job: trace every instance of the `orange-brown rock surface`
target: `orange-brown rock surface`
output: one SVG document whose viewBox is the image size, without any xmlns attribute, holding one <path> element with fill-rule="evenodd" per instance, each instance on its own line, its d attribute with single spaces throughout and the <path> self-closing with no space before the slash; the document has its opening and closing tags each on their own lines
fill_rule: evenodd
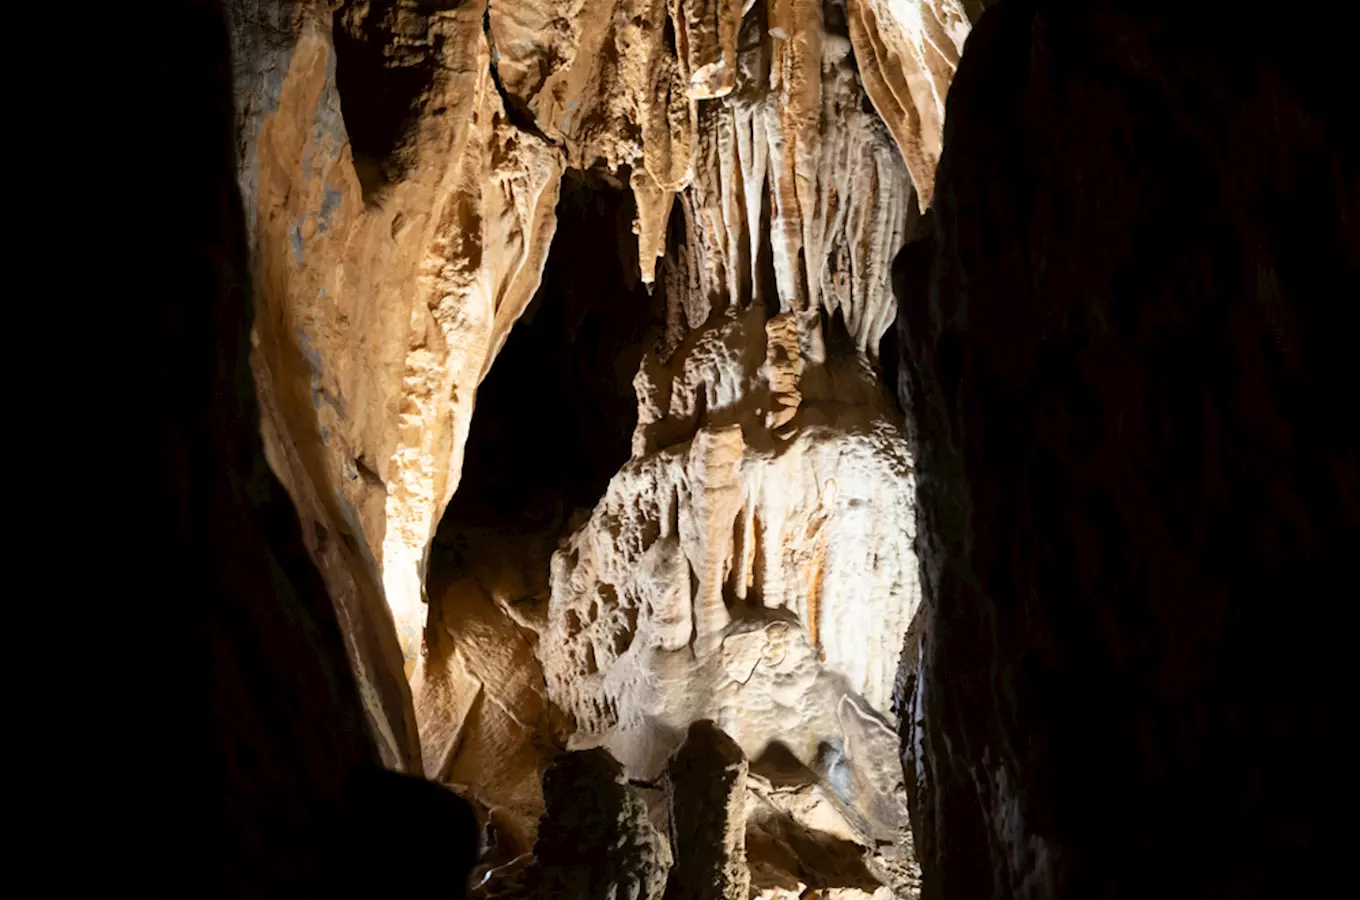
<svg viewBox="0 0 1360 900">
<path fill-rule="evenodd" d="M 268 458 L 298 506 L 308 544 L 339 612 L 366 711 L 386 764 L 452 783 L 477 803 L 510 857 L 531 849 L 542 809 L 541 775 L 562 748 L 607 745 L 632 778 L 657 778 L 691 722 L 712 717 L 753 761 L 777 743 L 804 772 L 787 791 L 822 793 L 789 815 L 813 832 L 837 828 L 879 868 L 906 864 L 877 847 L 902 841 L 901 788 L 869 762 L 895 753 L 889 700 L 903 637 L 918 602 L 910 460 L 894 408 L 877 375 L 879 343 L 895 314 L 889 266 L 931 193 L 945 95 L 969 21 L 954 0 L 524 0 L 288 2 L 233 0 L 240 174 L 257 294 L 254 364 Z M 459 485 L 479 387 L 543 283 L 565 172 L 587 170 L 629 192 L 634 250 L 625 268 L 663 308 L 628 380 L 636 392 L 636 424 L 622 468 L 573 520 L 516 533 L 463 530 L 464 560 L 436 580 L 430 543 Z M 543 434 L 543 455 L 571 434 Z M 837 888 L 825 872 L 796 882 Z"/>
<path fill-rule="evenodd" d="M 864 89 L 891 131 L 915 185 L 922 211 L 929 205 L 933 196 L 935 168 L 941 152 L 946 95 L 971 25 L 961 0 L 847 0 L 849 26 Z"/>
<path fill-rule="evenodd" d="M 422 581 L 424 555 L 438 517 L 455 489 L 477 384 L 533 291 L 549 243 L 562 160 L 551 144 L 511 124 L 493 81 L 482 6 L 472 2 L 445 9 L 411 3 L 344 4 L 333 16 L 324 4 L 240 4 L 236 10 L 238 46 L 279 42 L 270 58 L 256 49 L 257 72 L 238 54 L 242 171 L 260 307 L 255 330 L 257 375 L 272 462 L 297 501 L 333 597 L 345 613 L 357 672 L 388 762 L 416 769 L 418 752 L 401 658 L 413 663 L 425 621 Z"/>
</svg>

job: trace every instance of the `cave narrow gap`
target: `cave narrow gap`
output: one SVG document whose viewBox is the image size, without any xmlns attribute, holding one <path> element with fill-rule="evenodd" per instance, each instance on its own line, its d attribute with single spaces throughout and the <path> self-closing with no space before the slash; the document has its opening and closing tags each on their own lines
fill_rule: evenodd
<svg viewBox="0 0 1360 900">
<path fill-rule="evenodd" d="M 770 182 L 770 172 L 766 170 L 760 194 L 761 198 L 760 221 L 751 227 L 759 228 L 759 232 L 754 270 L 755 283 L 752 287 L 752 296 L 763 302 L 767 319 L 772 318 L 780 313 L 781 309 L 776 270 L 774 265 L 772 239 L 772 229 L 768 224 L 773 222 L 772 199 L 772 186 Z"/>
<path fill-rule="evenodd" d="M 908 315 L 922 310 L 929 302 L 929 275 L 934 246 L 934 223 L 931 211 L 920 212 L 914 186 L 907 199 L 908 212 L 904 243 L 893 262 L 891 285 L 894 300 L 895 316 L 879 341 L 876 371 L 890 394 L 899 415 L 910 431 L 910 423 L 905 421 L 908 414 L 905 396 L 907 386 L 901 366 L 904 329 Z"/>
<path fill-rule="evenodd" d="M 879 342 L 876 371 L 892 400 L 895 408 L 903 420 L 907 414 L 902 396 L 900 352 L 901 342 L 899 316 L 895 315 Z"/>
<path fill-rule="evenodd" d="M 665 290 L 666 332 L 663 338 L 662 356 L 668 359 L 688 331 L 688 324 L 684 304 L 688 277 L 687 264 L 688 249 L 685 199 L 683 195 L 677 197 L 671 208 L 667 222 L 666 251 L 657 263 L 658 287 Z"/>
<path fill-rule="evenodd" d="M 336 87 L 356 175 L 366 204 L 378 204 L 385 190 L 403 176 L 410 161 L 399 150 L 413 129 L 419 100 L 431 87 L 437 70 L 431 54 L 411 53 L 396 65 L 385 51 L 389 40 L 390 17 L 395 9 L 394 0 L 381 0 L 371 3 L 342 2 L 332 18 L 332 35 L 336 64 Z"/>
<path fill-rule="evenodd" d="M 637 241 L 631 228 L 637 211 L 625 174 L 617 178 L 600 172 L 569 170 L 564 178 L 557 210 L 558 222 L 540 287 L 480 386 L 467 442 L 460 484 L 437 530 L 427 580 L 433 596 L 451 578 L 513 557 L 501 551 L 507 543 L 534 543 L 547 549 L 534 557 L 542 569 L 526 579 L 545 588 L 550 551 L 578 511 L 590 510 L 604 494 L 609 481 L 629 458 L 638 409 L 632 382 L 645 351 L 661 341 L 665 323 L 665 288 L 659 281 L 651 294 L 640 280 Z"/>
</svg>

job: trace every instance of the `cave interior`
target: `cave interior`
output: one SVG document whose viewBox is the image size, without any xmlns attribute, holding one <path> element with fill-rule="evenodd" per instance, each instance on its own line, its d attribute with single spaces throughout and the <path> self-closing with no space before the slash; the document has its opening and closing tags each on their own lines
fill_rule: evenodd
<svg viewBox="0 0 1360 900">
<path fill-rule="evenodd" d="M 1360 539 L 1360 409 L 1353 342 L 1360 316 L 1360 163 L 1344 65 L 1358 32 L 1348 16 L 1302 24 L 1250 13 L 1177 15 L 1172 4 L 828 0 L 809 41 L 781 3 L 757 10 L 760 50 L 816 47 L 827 56 L 780 63 L 832 69 L 848 56 L 876 115 L 929 82 L 925 51 L 971 28 L 941 87 L 929 212 L 905 217 L 892 275 L 896 313 L 869 363 L 895 402 L 888 439 L 908 447 L 921 608 L 906 634 L 890 716 L 835 709 L 849 741 L 817 749 L 828 771 L 858 751 L 853 779 L 877 778 L 901 795 L 911 826 L 868 850 L 910 846 L 901 872 L 827 825 L 831 800 L 797 823 L 787 808 L 746 832 L 747 780 L 773 782 L 767 797 L 817 780 L 781 741 L 751 762 L 713 722 L 693 723 L 664 778 L 642 784 L 598 746 L 573 749 L 543 777 L 542 840 L 495 867 L 508 896 L 694 898 L 1059 898 L 1324 896 L 1349 864 L 1340 827 L 1349 649 L 1338 611 L 1356 591 L 1352 560 Z M 311 188 L 343 175 L 355 190 L 336 215 L 417 285 L 419 266 L 395 253 L 391 209 L 414 198 L 432 143 L 421 127 L 448 114 L 462 70 L 436 58 L 461 35 L 491 61 L 498 117 L 464 117 L 492 147 L 492 122 L 533 120 L 520 44 L 476 44 L 521 24 L 484 3 L 272 3 L 265 0 L 200 0 L 176 6 L 179 34 L 160 72 L 180 133 L 165 220 L 178 222 L 150 351 L 162 366 L 154 533 L 166 564 L 158 575 L 163 660 L 159 887 L 165 896 L 489 896 L 480 862 L 490 819 L 449 789 L 382 754 L 393 745 L 420 760 L 411 696 L 391 623 L 375 553 L 355 549 L 338 564 L 316 537 L 351 501 L 317 473 L 286 463 L 314 429 L 272 419 L 279 406 L 248 348 L 284 315 L 270 303 L 304 282 L 309 294 L 350 259 L 310 231 L 307 257 L 272 230 Z M 421 588 L 433 610 L 458 579 L 496 565 L 527 566 L 523 604 L 546 616 L 551 554 L 580 529 L 634 451 L 639 368 L 675 349 L 673 275 L 688 233 L 680 204 L 664 206 L 665 255 L 653 286 L 643 283 L 638 247 L 659 188 L 627 167 L 577 169 L 552 156 L 561 177 L 540 281 L 479 384 L 455 492 L 429 538 Z M 684 2 L 685 35 L 666 18 L 666 78 L 700 58 L 725 61 L 691 72 L 658 118 L 627 127 L 669 147 L 714 121 L 728 69 L 753 58 L 730 48 L 753 4 Z M 313 186 L 309 155 L 293 190 L 267 195 L 257 185 L 287 167 L 264 153 L 321 122 L 311 104 L 346 103 L 347 148 Z M 815 203 L 804 171 L 759 209 L 754 291 L 769 328 L 792 206 Z M 732 533 L 735 457 L 715 437 L 694 506 Z M 731 632 L 716 658 L 732 683 L 785 663 L 783 642 Z M 840 508 L 822 491 L 802 533 L 807 581 L 846 576 L 815 535 Z M 770 116 L 790 160 L 807 153 L 806 107 Z M 834 357 L 859 359 L 845 317 L 813 314 Z M 370 521 L 398 491 L 376 462 L 364 469 Z M 842 412 L 829 374 L 819 388 L 817 428 Z M 569 139 L 534 127 L 537 152 L 565 154 Z M 718 532 L 707 519 L 674 539 L 700 545 Z M 725 578 L 738 555 L 694 551 Z M 274 127 L 260 150 L 246 112 Z M 694 564 L 676 589 L 700 593 Z M 918 172 L 928 140 L 906 145 Z M 570 33 L 562 17 L 534 39 Z M 242 83 L 270 101 L 242 104 Z M 625 70 L 614 44 L 598 58 Z M 772 689 L 770 705 L 802 703 Z"/>
</svg>

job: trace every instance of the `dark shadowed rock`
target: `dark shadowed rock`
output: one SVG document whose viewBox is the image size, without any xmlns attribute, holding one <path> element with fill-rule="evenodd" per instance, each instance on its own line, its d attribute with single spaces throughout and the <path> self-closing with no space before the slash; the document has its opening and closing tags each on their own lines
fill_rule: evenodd
<svg viewBox="0 0 1360 900">
<path fill-rule="evenodd" d="M 660 900 L 671 863 L 671 852 L 649 819 L 646 804 L 629 784 L 623 769 L 606 750 L 599 748 L 560 754 L 544 775 L 543 788 L 546 809 L 535 846 L 536 867 L 528 879 L 535 896 L 548 900 L 595 900 L 600 897 L 621 900 Z"/>
<path fill-rule="evenodd" d="M 703 720 L 690 725 L 686 739 L 668 765 L 665 785 L 671 817 L 671 830 L 675 861 L 665 893 L 667 900 L 747 900 L 751 879 L 746 859 L 746 784 L 749 765 L 739 746 L 711 721 Z"/>
<path fill-rule="evenodd" d="M 1123 12 L 1120 5 L 1011 2 L 991 10 L 971 36 L 950 95 L 944 151 L 935 186 L 935 245 L 908 251 L 897 266 L 904 392 L 918 454 L 919 540 L 928 617 L 916 699 L 901 698 L 926 897 L 1317 897 L 1341 858 L 1327 810 L 1348 768 L 1335 738 L 1348 701 L 1339 696 L 1349 637 L 1335 617 L 1358 591 L 1352 558 L 1360 541 L 1360 362 L 1352 344 L 1360 321 L 1360 208 L 1351 99 L 1335 96 L 1350 81 L 1346 29 L 1315 21 L 1307 34 L 1276 8 L 1269 17 L 1237 9 L 1222 17 Z"/>
</svg>

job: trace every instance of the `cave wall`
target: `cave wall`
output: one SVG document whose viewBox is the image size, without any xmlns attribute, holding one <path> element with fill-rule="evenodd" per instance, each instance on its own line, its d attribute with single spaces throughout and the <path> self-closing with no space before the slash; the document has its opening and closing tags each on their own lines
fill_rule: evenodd
<svg viewBox="0 0 1360 900">
<path fill-rule="evenodd" d="M 156 85 L 177 115 L 159 120 L 157 137 L 179 149 L 169 157 L 165 207 L 157 210 L 167 227 L 173 264 L 148 267 L 150 333 L 135 336 L 146 343 L 157 371 L 150 398 L 156 416 L 153 442 L 158 473 L 150 502 L 155 601 L 159 731 L 154 737 L 158 817 L 156 870 L 146 889 L 167 897 L 379 896 L 392 892 L 458 897 L 475 858 L 475 821 L 466 804 L 447 789 L 384 769 L 367 721 L 333 600 L 305 544 L 297 509 L 266 462 L 250 358 L 252 309 L 246 221 L 238 194 L 228 36 L 221 3 L 190 0 L 172 7 L 165 21 L 178 37 L 156 59 Z M 439 854 L 443 869 L 437 873 L 404 865 L 410 854 Z M 403 821 L 411 832 L 398 838 L 386 825 Z"/>
<path fill-rule="evenodd" d="M 366 707 L 387 764 L 418 772 L 419 747 L 407 683 L 424 624 L 422 571 L 429 538 L 454 489 L 477 384 L 511 324 L 531 298 L 551 236 L 560 162 L 549 144 L 510 125 L 492 77 L 481 4 L 348 4 L 334 12 L 327 3 L 231 2 L 240 183 L 245 203 L 258 313 L 253 336 L 267 450 L 307 524 L 304 533 L 341 614 Z"/>
<path fill-rule="evenodd" d="M 425 773 L 475 795 L 484 858 L 479 889 L 581 882 L 569 842 L 580 793 L 600 789 L 606 818 L 580 854 L 623 848 L 604 879 L 650 896 L 699 890 L 678 872 L 713 872 L 715 894 L 862 896 L 950 896 L 1318 896 L 1346 857 L 1321 813 L 1344 766 L 1335 744 L 1345 648 L 1331 600 L 1355 592 L 1346 563 L 1360 531 L 1351 339 L 1360 259 L 1356 147 L 1341 98 L 1347 31 L 1275 18 L 1007 0 L 963 43 L 983 4 L 920 0 L 588 0 L 578 3 L 228 0 L 234 110 L 184 99 L 191 133 L 218 167 L 174 216 L 184 282 L 164 317 L 165 585 L 211 586 L 166 644 L 182 648 L 165 769 L 180 790 L 166 795 L 177 888 L 207 876 L 220 892 L 390 890 L 407 877 L 456 894 L 468 857 L 441 871 L 394 862 L 471 846 L 467 809 L 448 791 L 383 769 Z M 662 317 L 633 379 L 638 411 L 629 456 L 591 507 L 494 554 L 473 540 L 482 571 L 440 580 L 431 540 L 458 487 L 478 388 L 541 286 L 567 169 L 606 174 L 632 193 L 635 276 Z M 215 4 L 198 4 L 216 54 L 180 63 L 225 67 Z M 878 379 L 900 376 L 907 433 Z M 694 805 L 676 786 L 685 777 L 716 799 Z M 204 750 L 195 762 L 173 752 L 189 736 Z"/>
<path fill-rule="evenodd" d="M 1347 638 L 1332 620 L 1336 601 L 1356 593 L 1351 559 L 1360 536 L 1358 374 L 1351 344 L 1360 311 L 1360 180 L 1344 60 L 1354 24 L 1291 20 L 1237 8 L 1228 17 L 1152 4 L 1007 2 L 988 12 L 970 38 L 951 91 L 935 194 L 933 239 L 905 251 L 897 264 L 903 392 L 913 425 L 926 625 L 904 690 L 903 744 L 927 897 L 1321 896 L 1343 860 L 1328 807 L 1344 762 L 1337 742 Z"/>
<path fill-rule="evenodd" d="M 531 892 L 822 896 L 1322 896 L 1348 857 L 1325 812 L 1338 793 L 1346 632 L 1335 615 L 1355 588 L 1346 563 L 1360 533 L 1352 339 L 1360 274 L 1360 178 L 1342 68 L 1353 32 L 1329 22 L 1107 2 L 1084 5 L 1007 0 L 968 35 L 984 4 L 933 0 L 588 0 L 576 3 L 230 0 L 187 4 L 172 66 L 187 151 L 176 158 L 175 285 L 160 318 L 162 617 L 167 622 L 163 808 L 167 893 L 459 893 L 475 841 L 467 807 L 446 789 L 384 770 L 423 771 L 473 797 L 481 833 L 480 897 L 518 884 Z M 607 175 L 632 193 L 635 277 L 662 316 L 634 377 L 638 413 L 629 455 L 589 508 L 491 554 L 475 534 L 459 551 L 482 562 L 469 578 L 441 578 L 431 539 L 459 485 L 477 390 L 541 287 L 567 170 Z M 602 798 L 597 830 L 581 833 L 582 794 Z M 878 380 L 899 376 L 907 430 Z M 444 674 L 458 653 L 476 662 L 463 682 Z M 598 881 L 579 862 L 604 852 Z"/>
<path fill-rule="evenodd" d="M 796 157 L 786 145 L 789 97 L 782 86 L 780 9 L 747 8 L 731 88 L 694 101 L 696 127 L 686 184 L 656 212 L 646 189 L 656 147 L 627 145 L 627 85 L 600 85 L 563 63 L 540 91 L 507 60 L 534 47 L 502 37 L 494 4 L 490 16 L 507 93 L 524 91 L 523 106 L 555 141 L 594 141 L 575 162 L 626 175 L 637 208 L 637 258 L 623 260 L 663 300 L 662 334 L 647 345 L 627 390 L 638 424 L 619 470 L 553 542 L 527 533 L 464 535 L 463 577 L 436 586 L 431 557 L 431 626 L 412 683 L 427 775 L 458 785 L 496 828 L 504 853 L 528 852 L 544 815 L 538 788 L 555 750 L 607 749 L 631 779 L 655 780 L 696 720 L 715 719 L 754 767 L 745 795 L 755 808 L 749 828 L 766 836 L 752 864 L 752 882 L 764 897 L 811 890 L 908 890 L 914 876 L 889 706 L 902 640 L 917 604 L 910 463 L 897 411 L 876 370 L 879 340 L 892 319 L 890 261 L 909 233 L 917 207 L 907 167 L 859 82 L 844 8 L 834 5 L 802 27 L 818 41 L 818 109 Z M 618 264 L 609 228 L 597 227 L 594 249 L 564 231 L 551 253 L 576 251 L 586 267 Z M 579 137 L 552 131 L 561 93 L 573 84 L 588 112 Z M 514 416 L 558 390 L 524 377 L 526 398 L 499 414 Z M 555 436 L 555 454 L 570 459 L 575 438 L 569 428 Z M 778 848 L 811 845 L 834 833 L 833 847 L 807 855 Z M 516 878 L 523 861 L 506 860 L 486 877 Z M 640 299 L 623 293 L 593 299 L 599 310 Z M 664 797 L 651 793 L 647 807 L 663 820 L 670 812 Z M 649 233 L 666 237 L 649 274 Z M 531 653 L 541 681 L 521 677 Z M 536 61 L 520 68 L 542 73 L 551 67 Z M 549 360 L 540 377 L 556 383 Z M 459 512 L 461 490 L 444 521 Z"/>
</svg>

